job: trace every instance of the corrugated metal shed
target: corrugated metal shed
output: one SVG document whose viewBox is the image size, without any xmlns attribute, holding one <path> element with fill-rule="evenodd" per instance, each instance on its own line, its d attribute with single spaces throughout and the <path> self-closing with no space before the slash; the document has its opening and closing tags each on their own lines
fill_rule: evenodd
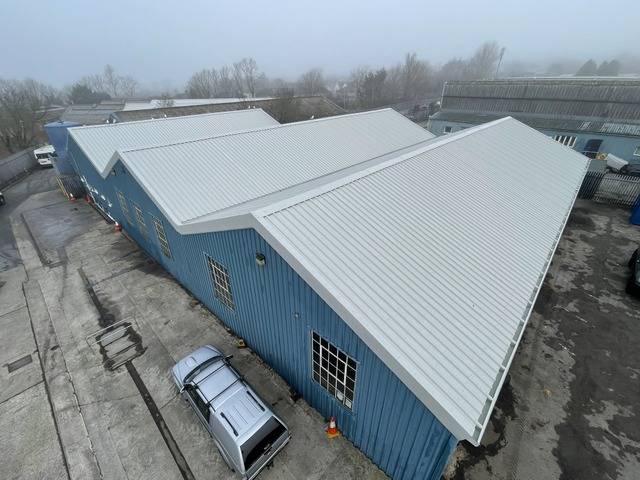
<svg viewBox="0 0 640 480">
<path fill-rule="evenodd" d="M 519 113 L 626 120 L 637 121 L 640 117 L 640 80 L 601 78 L 585 78 L 563 79 L 528 78 L 521 79 L 461 81 L 447 82 L 443 90 L 442 109 L 471 112 L 515 114 Z"/>
<path fill-rule="evenodd" d="M 454 134 L 408 154 L 256 212 L 260 233 L 350 326 L 457 438 L 479 443 L 588 165 L 584 157 L 514 120 L 506 119 Z"/>
<path fill-rule="evenodd" d="M 246 110 L 142 121 L 69 128 L 69 134 L 92 162 L 98 172 L 105 176 L 110 168 L 110 162 L 114 151 L 165 144 L 211 137 L 232 132 L 278 125 L 278 122 L 261 109 Z"/>
<path fill-rule="evenodd" d="M 227 104 L 247 101 L 247 98 L 239 98 L 235 98 L 185 99 L 162 99 L 136 100 L 126 101 L 126 102 L 122 111 L 153 109 L 171 107 L 184 107 L 200 105 L 221 104 Z M 262 97 L 260 98 L 250 99 L 256 101 L 268 99 L 272 97 Z"/>
<path fill-rule="evenodd" d="M 539 115 L 516 114 L 512 113 L 510 116 L 536 129 L 557 130 L 563 131 L 640 137 L 640 120 L 636 121 L 621 122 L 597 120 L 587 120 L 578 118 L 554 117 Z M 506 114 L 481 113 L 447 110 L 443 110 L 431 116 L 431 120 L 447 122 L 466 123 L 470 125 L 476 125 L 492 121 L 506 116 Z"/>
<path fill-rule="evenodd" d="M 249 132 L 234 133 L 209 139 L 150 148 L 119 152 L 114 158 L 120 158 L 176 227 L 207 215 L 329 175 L 379 157 L 432 139 L 433 135 L 391 109 L 387 109 L 282 125 Z"/>
</svg>

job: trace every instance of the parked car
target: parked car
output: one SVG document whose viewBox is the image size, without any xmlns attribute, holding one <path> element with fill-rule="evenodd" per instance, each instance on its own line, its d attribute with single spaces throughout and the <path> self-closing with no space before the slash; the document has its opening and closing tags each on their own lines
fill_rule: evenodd
<svg viewBox="0 0 640 480">
<path fill-rule="evenodd" d="M 237 371 L 229 363 L 230 357 L 226 357 L 214 347 L 207 345 L 196 350 L 178 362 L 172 369 L 173 378 L 181 393 L 195 411 L 196 415 L 212 437 L 223 458 L 231 469 L 239 473 L 243 479 L 249 480 L 255 478 L 259 473 L 290 440 L 290 434 L 284 423 L 275 415 Z"/>
<path fill-rule="evenodd" d="M 640 257 L 638 254 L 639 249 L 636 249 L 629 260 L 628 265 L 631 271 L 631 274 L 627 282 L 626 289 L 626 293 L 636 296 L 640 296 Z"/>
<path fill-rule="evenodd" d="M 51 145 L 46 145 L 40 148 L 35 149 L 33 153 L 39 165 L 44 168 L 49 167 L 53 167 L 52 158 L 56 157 L 57 155 L 53 146 Z"/>
<path fill-rule="evenodd" d="M 2 193 L 1 191 L 0 194 L 0 206 L 4 205 L 6 202 L 5 203 L 5 198 L 3 194 Z"/>
</svg>

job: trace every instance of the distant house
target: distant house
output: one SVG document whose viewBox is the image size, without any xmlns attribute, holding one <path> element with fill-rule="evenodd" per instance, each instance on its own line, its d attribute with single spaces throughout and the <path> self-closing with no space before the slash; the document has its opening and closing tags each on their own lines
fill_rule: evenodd
<svg viewBox="0 0 640 480">
<path fill-rule="evenodd" d="M 584 175 L 587 159 L 512 119 L 504 119 L 438 139 L 397 112 L 388 109 L 280 125 L 258 108 L 240 111 L 69 129 L 69 153 L 93 201 L 122 226 L 123 230 L 271 366 L 325 418 L 335 416 L 341 432 L 393 479 L 438 480 L 459 440 L 480 443 Z M 456 174 L 451 174 L 451 161 L 457 162 Z M 235 434 L 230 422 L 227 434 Z"/>
<path fill-rule="evenodd" d="M 640 80 L 624 78 L 571 78 L 530 78 L 447 82 L 443 90 L 441 111 L 431 116 L 427 128 L 436 135 L 447 134 L 507 116 L 511 116 L 551 137 L 555 140 L 594 159 L 603 158 L 608 152 L 633 163 L 640 163 Z M 591 168 L 604 168 L 604 161 L 594 161 Z"/>
</svg>

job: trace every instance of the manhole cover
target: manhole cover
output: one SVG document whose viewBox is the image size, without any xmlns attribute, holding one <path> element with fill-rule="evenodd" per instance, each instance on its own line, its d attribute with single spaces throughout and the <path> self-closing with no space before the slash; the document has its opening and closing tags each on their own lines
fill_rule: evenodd
<svg viewBox="0 0 640 480">
<path fill-rule="evenodd" d="M 31 363 L 32 363 L 32 358 L 30 354 L 26 355 L 13 362 L 9 363 L 6 365 L 9 373 L 11 373 Z"/>
</svg>

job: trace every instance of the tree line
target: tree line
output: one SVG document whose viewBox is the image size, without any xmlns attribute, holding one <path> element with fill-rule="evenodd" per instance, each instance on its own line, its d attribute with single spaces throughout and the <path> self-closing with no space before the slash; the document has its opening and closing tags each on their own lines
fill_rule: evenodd
<svg viewBox="0 0 640 480">
<path fill-rule="evenodd" d="M 485 42 L 468 58 L 453 58 L 438 66 L 418 57 L 416 53 L 408 53 L 396 65 L 373 67 L 365 66 L 357 67 L 348 75 L 327 75 L 319 68 L 313 68 L 303 73 L 295 81 L 268 77 L 253 58 L 244 58 L 234 63 L 216 68 L 206 68 L 192 74 L 180 92 L 154 92 L 154 96 L 163 100 L 165 106 L 172 106 L 174 98 L 206 98 L 227 97 L 242 98 L 273 97 L 288 98 L 298 95 L 324 95 L 348 110 L 364 109 L 408 101 L 420 101 L 439 96 L 444 82 L 450 80 L 485 79 L 499 77 L 505 48 L 494 42 Z M 101 72 L 81 78 L 72 84 L 60 90 L 32 79 L 18 80 L 0 78 L 0 142 L 8 152 L 14 152 L 33 145 L 40 131 L 41 122 L 51 119 L 47 115 L 52 105 L 95 104 L 105 100 L 131 98 L 138 94 L 140 85 L 133 76 L 120 74 L 110 65 L 106 65 Z M 621 62 L 616 59 L 596 63 L 592 58 L 581 65 L 564 62 L 551 63 L 546 70 L 547 75 L 617 76 L 621 69 Z M 622 58 L 626 69 L 640 70 L 640 58 Z M 536 74 L 525 70 L 517 71 L 512 68 L 502 68 L 509 75 Z"/>
</svg>

